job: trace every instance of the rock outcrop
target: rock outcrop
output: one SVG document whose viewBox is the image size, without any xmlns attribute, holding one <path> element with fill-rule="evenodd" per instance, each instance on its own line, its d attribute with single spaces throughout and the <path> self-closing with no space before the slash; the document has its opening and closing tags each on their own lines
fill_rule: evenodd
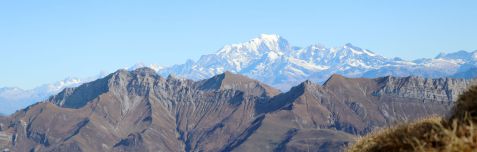
<svg viewBox="0 0 477 152">
<path fill-rule="evenodd" d="M 449 105 L 451 102 L 457 100 L 458 96 L 470 87 L 472 80 L 456 79 L 448 78 L 428 79 L 421 77 L 414 77 L 398 78 L 389 76 L 387 77 L 381 78 L 381 87 L 376 93 L 377 96 L 388 95 L 397 96 L 406 98 L 423 99 L 429 101 L 448 102 Z"/>
</svg>

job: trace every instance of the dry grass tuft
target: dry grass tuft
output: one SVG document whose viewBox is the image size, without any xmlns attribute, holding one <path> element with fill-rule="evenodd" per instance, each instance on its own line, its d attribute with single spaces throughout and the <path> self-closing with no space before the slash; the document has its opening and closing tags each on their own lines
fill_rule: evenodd
<svg viewBox="0 0 477 152">
<path fill-rule="evenodd" d="M 409 151 L 454 152 L 466 152 L 477 151 L 477 127 L 474 126 L 477 125 L 477 86 L 475 86 L 460 96 L 453 109 L 449 118 L 433 117 L 425 118 L 412 123 L 403 124 L 377 131 L 358 139 L 356 143 L 347 149 L 348 152 L 376 152 L 387 151 L 391 152 L 398 151 Z"/>
<path fill-rule="evenodd" d="M 458 100 L 455 104 L 451 112 L 451 117 L 450 115 L 449 121 L 458 121 L 459 124 L 464 123 L 466 123 L 466 121 L 470 120 L 474 123 L 477 123 L 477 86 L 474 86 L 467 91 L 460 95 Z"/>
</svg>

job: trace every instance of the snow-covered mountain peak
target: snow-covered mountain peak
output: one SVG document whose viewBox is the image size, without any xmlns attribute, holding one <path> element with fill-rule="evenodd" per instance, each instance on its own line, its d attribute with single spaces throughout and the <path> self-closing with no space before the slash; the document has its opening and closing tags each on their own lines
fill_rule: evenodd
<svg viewBox="0 0 477 152">
<path fill-rule="evenodd" d="M 324 46 L 319 44 L 313 44 L 315 45 L 311 45 L 305 49 L 314 50 L 326 51 L 329 49 Z"/>
<path fill-rule="evenodd" d="M 81 79 L 74 77 L 70 77 L 66 78 L 63 80 L 57 83 L 59 83 L 65 85 L 78 84 L 82 82 Z"/>
<path fill-rule="evenodd" d="M 42 87 L 37 88 L 35 89 L 39 91 L 38 92 L 42 91 L 46 91 L 45 94 L 54 93 L 58 92 L 67 87 L 74 87 L 79 85 L 83 83 L 83 82 L 81 79 L 73 77 L 69 77 L 61 81 L 59 81 L 55 83 L 43 85 Z"/>
<path fill-rule="evenodd" d="M 255 39 L 259 39 L 269 41 L 279 41 L 280 38 L 281 40 L 281 36 L 277 34 L 260 34 L 259 38 L 255 38 Z"/>
<path fill-rule="evenodd" d="M 237 53 L 247 55 L 262 55 L 267 52 L 270 51 L 287 52 L 292 49 L 289 45 L 288 41 L 280 36 L 275 34 L 261 34 L 259 37 L 251 39 L 250 41 L 236 44 L 228 45 L 225 46 L 216 53 L 218 55 L 224 56 L 224 55 L 233 53 Z"/>
<path fill-rule="evenodd" d="M 258 37 L 250 40 L 246 42 L 236 44 L 226 45 L 221 49 L 216 52 L 218 53 L 203 56 L 198 60 L 196 65 L 206 66 L 210 69 L 205 73 L 219 74 L 216 72 L 221 72 L 225 69 L 235 72 L 238 72 L 242 70 L 252 64 L 252 61 L 261 59 L 265 55 L 269 55 L 272 60 L 277 58 L 279 56 L 290 53 L 292 49 L 289 44 L 287 40 L 278 35 L 274 34 L 262 34 Z M 219 64 L 216 62 L 220 62 Z"/>
<path fill-rule="evenodd" d="M 343 46 L 344 51 L 345 50 L 350 50 L 351 52 L 352 53 L 358 55 L 364 55 L 362 54 L 370 56 L 374 57 L 372 56 L 377 56 L 377 54 L 371 51 L 366 49 L 362 49 L 350 43 L 348 43 Z"/>
<path fill-rule="evenodd" d="M 165 67 L 161 66 L 160 66 L 156 64 L 152 64 L 148 67 L 150 68 L 157 72 L 160 70 L 161 70 Z"/>
<path fill-rule="evenodd" d="M 349 43 L 339 47 L 328 48 L 321 45 L 311 45 L 307 47 L 296 47 L 289 44 L 287 40 L 280 36 L 275 34 L 262 34 L 257 37 L 242 43 L 227 45 L 222 48 L 213 54 L 204 55 L 196 62 L 190 61 L 183 64 L 177 65 L 159 70 L 160 74 L 165 76 L 172 74 L 196 80 L 205 79 L 224 72 L 229 71 L 242 74 L 261 81 L 281 89 L 285 90 L 296 83 L 309 79 L 319 82 L 326 80 L 331 74 L 336 73 L 351 77 L 372 77 L 390 75 L 406 76 L 416 74 L 416 73 L 427 76 L 439 76 L 453 74 L 461 64 L 476 63 L 477 53 L 457 56 L 458 60 L 446 59 L 451 58 L 451 54 L 441 55 L 443 59 L 430 59 L 410 61 L 397 58 L 396 59 L 386 58 L 369 50 L 361 48 Z M 463 58 L 464 55 L 467 59 Z"/>
</svg>

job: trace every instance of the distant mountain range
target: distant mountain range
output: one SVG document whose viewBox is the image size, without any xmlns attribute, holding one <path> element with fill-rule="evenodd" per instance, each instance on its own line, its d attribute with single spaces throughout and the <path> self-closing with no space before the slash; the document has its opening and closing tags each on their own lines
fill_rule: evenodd
<svg viewBox="0 0 477 152">
<path fill-rule="evenodd" d="M 95 76 L 87 78 L 67 78 L 63 80 L 53 83 L 41 85 L 41 86 L 26 90 L 16 87 L 10 87 L 0 88 L 0 106 L 0 113 L 6 114 L 10 114 L 18 110 L 26 107 L 34 103 L 42 101 L 46 99 L 50 96 L 56 94 L 64 89 L 78 86 L 84 83 L 96 80 L 96 79 L 104 77 L 107 73 L 102 72 Z"/>
<path fill-rule="evenodd" d="M 69 78 L 55 83 L 43 85 L 30 90 L 24 90 L 20 88 L 10 87 L 4 88 L 0 88 L 0 113 L 9 114 L 15 112 L 15 111 L 30 105 L 36 102 L 42 101 L 50 96 L 59 92 L 66 87 L 75 87 L 85 82 L 80 79 L 76 78 Z"/>
<path fill-rule="evenodd" d="M 142 64 L 134 65 L 128 69 L 132 70 L 143 67 L 150 67 L 163 76 L 172 75 L 194 80 L 206 79 L 227 71 L 242 74 L 284 91 L 306 80 L 310 80 L 317 83 L 322 83 L 333 74 L 340 74 L 349 77 L 356 77 L 375 78 L 389 75 L 403 77 L 412 75 L 433 78 L 443 77 L 466 78 L 473 78 L 477 76 L 477 51 L 470 52 L 462 51 L 446 54 L 440 54 L 431 59 L 420 59 L 411 61 L 398 58 L 387 58 L 365 49 L 349 44 L 335 48 L 329 48 L 319 45 L 313 45 L 306 47 L 300 47 L 294 46 L 281 36 L 264 34 L 247 42 L 225 46 L 213 54 L 204 55 L 197 61 L 189 60 L 185 63 L 167 67 L 152 65 L 147 66 Z M 0 104 L 5 106 L 0 107 L 0 113 L 10 114 L 16 110 L 38 101 L 43 100 L 67 87 L 71 87 L 100 78 L 96 76 L 92 79 L 69 79 L 52 84 L 41 86 L 31 90 L 23 90 L 19 88 L 0 88 Z"/>
<path fill-rule="evenodd" d="M 243 75 L 226 72 L 204 80 L 196 81 L 171 76 L 163 77 L 151 68 L 140 68 L 132 71 L 119 70 L 100 79 L 72 88 L 67 88 L 43 102 L 37 103 L 6 117 L 0 116 L 0 150 L 21 151 L 66 151 L 70 152 L 91 151 L 262 151 L 341 151 L 344 147 L 355 140 L 357 136 L 367 134 L 376 128 L 407 120 L 412 120 L 431 115 L 444 115 L 450 108 L 460 93 L 477 81 L 473 80 L 446 78 L 433 79 L 420 77 L 395 77 L 389 76 L 371 79 L 363 78 L 349 78 L 336 74 L 330 76 L 322 85 L 309 81 L 302 82 L 285 92 Z"/>
<path fill-rule="evenodd" d="M 277 35 L 269 35 L 264 34 L 247 42 L 237 44 L 227 45 L 220 49 L 214 54 L 204 55 L 197 61 L 190 60 L 183 64 L 167 67 L 159 70 L 160 74 L 166 76 L 170 74 L 196 80 L 205 79 L 218 74 L 228 71 L 242 74 L 261 81 L 265 83 L 283 90 L 287 90 L 291 87 L 307 79 L 316 82 L 324 82 L 327 78 L 333 74 L 339 74 L 350 77 L 365 77 L 372 78 L 390 75 L 395 76 L 422 76 L 432 78 L 454 76 L 464 78 L 470 78 L 475 75 L 465 73 L 475 73 L 474 70 L 468 70 L 477 67 L 477 51 L 472 52 L 460 51 L 454 53 L 444 54 L 440 54 L 432 59 L 421 59 L 410 61 L 397 58 L 387 58 L 365 49 L 349 44 L 336 48 L 328 48 L 318 45 L 313 45 L 303 48 L 294 46 L 285 39 Z"/>
</svg>

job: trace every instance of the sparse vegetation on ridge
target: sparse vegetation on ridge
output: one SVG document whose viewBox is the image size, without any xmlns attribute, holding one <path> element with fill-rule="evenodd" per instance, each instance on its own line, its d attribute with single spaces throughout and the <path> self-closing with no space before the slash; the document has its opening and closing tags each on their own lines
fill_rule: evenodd
<svg viewBox="0 0 477 152">
<path fill-rule="evenodd" d="M 466 152 L 477 151 L 477 127 L 474 126 L 477 125 L 477 86 L 474 86 L 461 95 L 455 104 L 449 116 L 445 118 L 435 116 L 426 118 L 410 123 L 403 124 L 379 130 L 358 139 L 358 141 L 347 149 L 348 152 L 363 152 L 398 151 L 421 151 L 446 152 L 450 151 L 457 152 Z"/>
</svg>

